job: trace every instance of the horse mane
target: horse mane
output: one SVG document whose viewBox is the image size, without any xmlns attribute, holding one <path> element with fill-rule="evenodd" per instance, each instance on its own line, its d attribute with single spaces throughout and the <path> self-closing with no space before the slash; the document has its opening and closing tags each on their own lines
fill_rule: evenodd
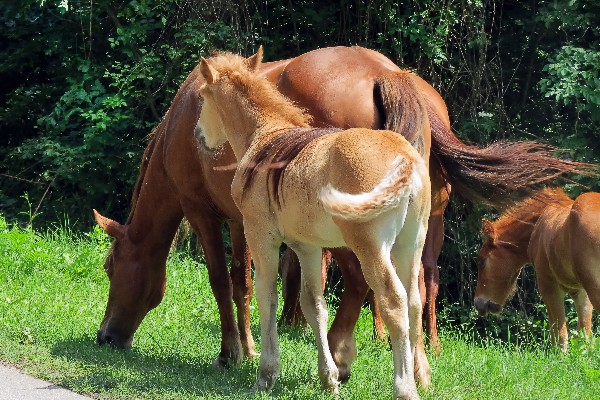
<svg viewBox="0 0 600 400">
<path fill-rule="evenodd" d="M 534 223 L 546 207 L 551 204 L 572 202 L 573 201 L 564 191 L 561 187 L 548 187 L 536 191 L 534 195 L 516 203 L 504 212 L 494 224 L 499 227 L 507 225 L 516 220 Z"/>
<path fill-rule="evenodd" d="M 273 118 L 280 118 L 294 125 L 301 127 L 307 127 L 313 118 L 304 110 L 296 105 L 289 99 L 279 92 L 274 85 L 269 82 L 265 77 L 256 73 L 249 71 L 244 63 L 244 58 L 238 55 L 231 53 L 219 53 L 210 58 L 209 62 L 221 75 L 229 77 L 229 79 L 236 87 L 247 101 L 256 105 L 255 109 L 264 110 L 266 119 Z"/>
<path fill-rule="evenodd" d="M 243 189 L 243 196 L 247 192 L 257 172 L 261 170 L 267 169 L 267 185 L 271 184 L 271 190 L 269 191 L 276 202 L 277 206 L 281 209 L 281 185 L 287 167 L 292 160 L 311 142 L 317 138 L 327 134 L 341 131 L 343 129 L 335 128 L 290 128 L 270 139 L 268 143 L 260 148 L 252 157 L 243 173 L 244 182 Z"/>
<path fill-rule="evenodd" d="M 133 190 L 131 201 L 130 212 L 126 222 L 126 225 L 130 223 L 133 217 L 135 210 L 138 198 L 142 187 L 142 183 L 146 173 L 150 159 L 153 153 L 158 139 L 160 135 L 156 132 L 161 130 L 163 122 L 162 121 L 159 125 L 154 128 L 148 136 L 151 140 L 146 147 L 143 154 L 138 174 Z"/>
<path fill-rule="evenodd" d="M 154 128 L 148 135 L 151 139 L 144 151 L 140 165 L 138 175 L 132 193 L 130 211 L 126 223 L 126 225 L 130 223 L 134 215 L 137 203 L 141 190 L 143 181 L 147 171 L 150 159 L 156 147 L 156 143 L 160 136 L 159 132 L 162 131 L 163 122 L 162 122 Z M 105 260 L 104 267 L 105 272 L 110 276 L 111 275 L 114 262 L 114 250 L 117 240 L 113 239 L 107 256 Z"/>
</svg>

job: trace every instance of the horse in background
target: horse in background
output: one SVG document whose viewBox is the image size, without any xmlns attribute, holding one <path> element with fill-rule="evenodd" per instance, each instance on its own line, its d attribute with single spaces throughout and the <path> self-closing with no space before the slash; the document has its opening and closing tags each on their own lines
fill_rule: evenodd
<svg viewBox="0 0 600 400">
<path fill-rule="evenodd" d="M 519 273 L 526 263 L 532 263 L 535 269 L 539 292 L 547 308 L 552 342 L 563 350 L 567 351 L 568 335 L 564 304 L 564 297 L 567 292 L 574 300 L 578 316 L 578 329 L 589 335 L 591 331 L 592 309 L 600 310 L 600 193 L 591 192 L 582 194 L 573 200 L 560 188 L 544 189 L 538 196 L 519 203 L 508 210 L 495 222 L 483 220 L 483 231 L 485 241 L 479 253 L 480 264 L 474 302 L 477 310 L 481 315 L 500 312 L 504 304 L 513 295 Z"/>
<path fill-rule="evenodd" d="M 198 93 L 204 82 L 197 65 L 181 86 L 165 116 L 155 130 L 143 156 L 138 178 L 133 191 L 131 211 L 127 223 L 121 224 L 96 213 L 96 221 L 114 240 L 104 265 L 111 283 L 106 309 L 96 340 L 117 347 L 130 347 L 135 332 L 146 314 L 163 300 L 166 282 L 166 261 L 172 240 L 183 217 L 187 218 L 194 230 L 204 251 L 210 284 L 219 309 L 221 326 L 221 348 L 213 364 L 218 366 L 237 365 L 243 358 L 256 356 L 249 318 L 249 305 L 252 295 L 251 262 L 244 236 L 241 215 L 229 193 L 234 171 L 228 167 L 236 161 L 232 151 L 226 144 L 218 153 L 208 152 L 198 144 L 194 132 L 202 106 Z M 553 158 L 546 147 L 531 143 L 498 143 L 486 148 L 466 145 L 452 134 L 446 107 L 439 93 L 425 81 L 415 76 L 416 89 L 425 99 L 431 130 L 431 158 L 429 164 L 432 188 L 432 208 L 422 261 L 424 266 L 426 291 L 422 292 L 430 341 L 435 344 L 435 300 L 438 282 L 437 260 L 443 239 L 443 212 L 449 196 L 449 184 L 466 198 L 500 206 L 526 195 L 539 185 L 565 173 L 582 171 L 587 165 Z M 360 127 L 404 132 L 404 104 L 396 100 L 399 92 L 408 90 L 395 80 L 402 70 L 380 53 L 359 47 L 334 47 L 316 50 L 292 59 L 261 64 L 261 72 L 285 94 L 313 116 L 313 125 L 321 127 Z M 334 359 L 340 368 L 340 379 L 348 378 L 355 354 L 353 332 L 368 286 L 364 281 L 358 261 L 349 250 L 334 249 L 345 282 L 355 282 L 343 291 L 340 304 L 328 336 Z M 231 231 L 232 261 L 228 272 L 221 228 L 225 222 Z M 232 305 L 236 302 L 237 318 Z"/>
<path fill-rule="evenodd" d="M 389 331 L 394 363 L 394 398 L 418 399 L 413 372 L 413 356 L 421 325 L 421 305 L 418 283 L 420 262 L 431 204 L 429 174 L 425 161 L 429 158 L 429 147 L 425 145 L 430 135 L 424 101 L 417 97 L 415 107 L 420 109 L 409 122 L 412 131 L 407 135 L 413 142 L 395 132 L 353 128 L 347 130 L 309 127 L 310 118 L 257 72 L 262 59 L 262 46 L 258 53 L 247 59 L 231 54 L 217 55 L 201 62 L 201 71 L 206 81 L 200 92 L 204 100 L 199 122 L 201 142 L 211 150 L 227 142 L 231 145 L 238 163 L 231 189 L 233 199 L 242 213 L 245 234 L 255 265 L 256 295 L 259 308 L 261 332 L 261 354 L 257 390 L 270 390 L 280 372 L 280 360 L 276 318 L 279 248 L 284 242 L 294 250 L 300 261 L 302 282 L 300 300 L 303 312 L 317 339 L 319 376 L 323 387 L 337 393 L 340 384 L 338 369 L 332 357 L 327 340 L 328 312 L 322 289 L 322 248 L 348 247 L 359 258 L 364 277 L 378 298 L 384 320 Z M 402 78 L 411 86 L 412 74 L 407 72 Z"/>
</svg>

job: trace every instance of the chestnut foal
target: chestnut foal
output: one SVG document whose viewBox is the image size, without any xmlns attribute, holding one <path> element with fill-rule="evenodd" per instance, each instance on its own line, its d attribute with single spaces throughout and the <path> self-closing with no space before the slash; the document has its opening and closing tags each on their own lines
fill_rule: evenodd
<svg viewBox="0 0 600 400">
<path fill-rule="evenodd" d="M 479 313 L 500 312 L 504 304 L 514 292 L 517 278 L 525 263 L 533 263 L 539 290 L 548 311 L 552 342 L 562 350 L 567 351 L 568 337 L 564 303 L 565 292 L 570 294 L 576 304 L 578 317 L 578 329 L 589 335 L 591 331 L 592 309 L 600 310 L 600 193 L 584 193 L 572 201 L 561 188 L 545 189 L 535 198 L 526 200 L 516 205 L 494 222 L 483 220 L 483 232 L 486 239 L 479 253 L 481 262 L 475 296 L 475 306 Z"/>
<path fill-rule="evenodd" d="M 211 150 L 229 141 L 238 162 L 232 186 L 232 196 L 242 214 L 246 238 L 255 263 L 256 293 L 260 314 L 262 349 L 257 390 L 269 390 L 273 385 L 280 371 L 276 316 L 279 247 L 284 242 L 296 252 L 300 260 L 302 285 L 300 299 L 303 312 L 316 337 L 319 356 L 319 376 L 324 387 L 337 393 L 339 385 L 338 369 L 332 357 L 327 340 L 327 307 L 322 293 L 321 270 L 322 247 L 348 247 L 357 255 L 367 282 L 379 300 L 382 315 L 389 331 L 394 359 L 394 398 L 418 399 L 414 377 L 413 354 L 421 326 L 421 301 L 418 288 L 418 275 L 431 204 L 429 174 L 424 158 L 430 156 L 424 140 L 429 134 L 428 114 L 422 101 L 418 99 L 421 113 L 413 116 L 413 143 L 394 132 L 355 128 L 347 130 L 308 128 L 309 117 L 277 91 L 258 71 L 262 57 L 262 47 L 257 54 L 247 59 L 231 54 L 220 55 L 201 61 L 201 72 L 207 83 L 200 92 L 205 102 L 199 119 L 200 139 Z M 410 82 L 412 74 L 406 73 L 405 79 Z"/>
</svg>

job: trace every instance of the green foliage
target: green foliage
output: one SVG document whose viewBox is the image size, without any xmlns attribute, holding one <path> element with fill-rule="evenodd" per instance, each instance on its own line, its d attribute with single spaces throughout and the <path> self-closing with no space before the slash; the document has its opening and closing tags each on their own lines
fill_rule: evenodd
<svg viewBox="0 0 600 400">
<path fill-rule="evenodd" d="M 1 168 L 6 179 L 0 188 L 0 208 L 17 217 L 25 204 L 16 200 L 21 193 L 28 192 L 32 200 L 44 213 L 41 219 L 46 224 L 66 212 L 78 223 L 90 224 L 92 207 L 114 211 L 117 218 L 127 215 L 128 201 L 146 136 L 161 118 L 177 88 L 200 57 L 214 47 L 241 48 L 239 40 L 232 27 L 211 15 L 222 10 L 214 9 L 199 12 L 192 3 L 175 1 L 129 1 L 124 4 L 107 0 L 94 3 L 75 3 L 57 1 L 19 1 L 1 12 L 0 23 L 11 28 L 1 35 L 11 43 L 6 50 L 0 50 L 0 72 L 6 92 L 0 99 L 5 106 L 0 114 L 0 128 L 8 133 L 1 141 L 10 147 L 2 150 Z"/>
<path fill-rule="evenodd" d="M 577 111 L 589 111 L 595 119 L 599 119 L 600 103 L 600 51 L 568 46 L 560 48 L 543 70 L 548 73 L 548 77 L 539 81 L 540 89 L 546 97 L 554 97 L 557 101 L 567 106 L 574 103 Z"/>
</svg>

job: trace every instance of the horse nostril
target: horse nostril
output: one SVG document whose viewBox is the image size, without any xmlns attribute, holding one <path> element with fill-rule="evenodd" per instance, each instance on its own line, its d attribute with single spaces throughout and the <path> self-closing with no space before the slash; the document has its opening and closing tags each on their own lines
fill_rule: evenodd
<svg viewBox="0 0 600 400">
<path fill-rule="evenodd" d="M 483 298 L 475 298 L 474 303 L 476 309 L 481 316 L 485 315 L 489 313 L 500 313 L 502 310 L 502 306 L 499 304 L 487 299 Z"/>
<path fill-rule="evenodd" d="M 486 300 L 481 298 L 475 298 L 474 303 L 474 305 L 476 309 L 480 315 L 486 315 L 489 310 L 488 309 L 489 301 Z"/>
<path fill-rule="evenodd" d="M 101 330 L 97 332 L 97 344 L 101 345 L 105 345 L 106 344 L 111 346 L 115 346 L 115 338 L 112 336 Z"/>
<path fill-rule="evenodd" d="M 339 377 L 339 381 L 342 383 L 346 383 L 349 381 L 351 374 L 349 370 L 347 370 L 343 372 L 345 373 L 341 373 Z"/>
<path fill-rule="evenodd" d="M 97 333 L 97 339 L 96 341 L 98 345 L 110 344 L 111 339 L 110 336 L 106 335 L 104 331 L 100 330 Z"/>
<path fill-rule="evenodd" d="M 487 307 L 489 312 L 494 313 L 500 313 L 502 309 L 502 306 L 496 303 L 489 301 Z"/>
</svg>

